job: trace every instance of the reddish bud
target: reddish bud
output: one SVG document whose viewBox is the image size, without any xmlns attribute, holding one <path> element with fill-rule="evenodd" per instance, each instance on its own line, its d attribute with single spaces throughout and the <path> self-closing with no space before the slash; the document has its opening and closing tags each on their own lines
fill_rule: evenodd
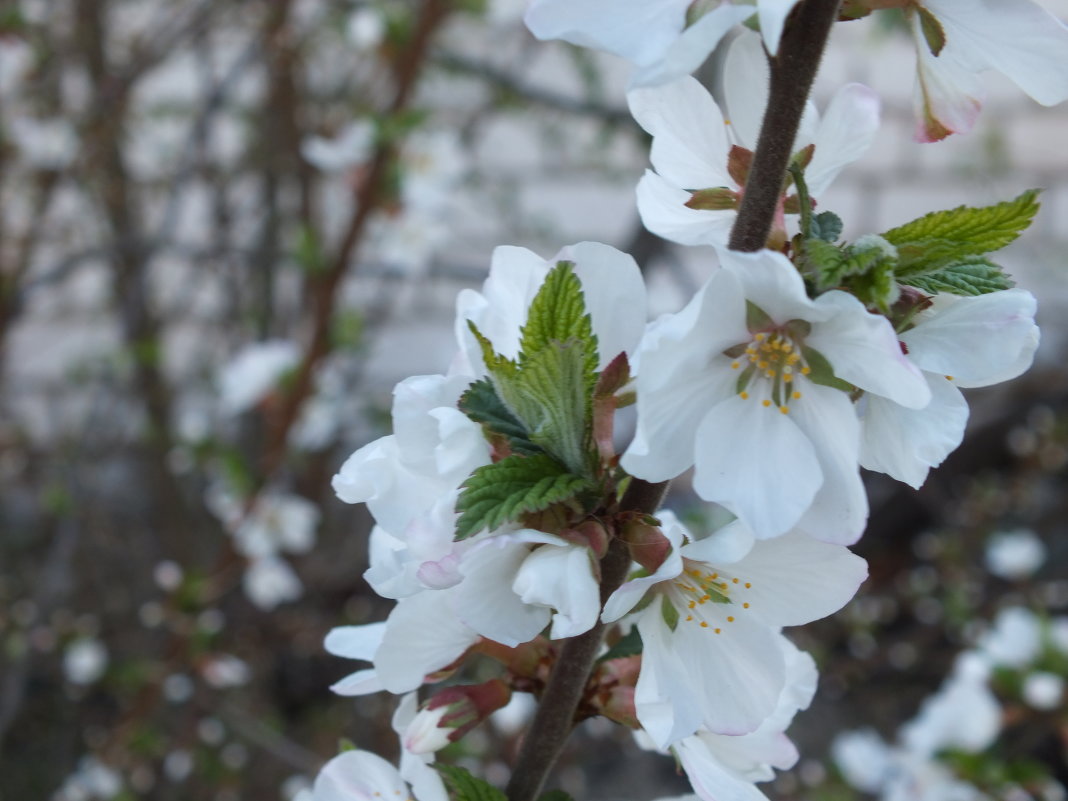
<svg viewBox="0 0 1068 801">
<path fill-rule="evenodd" d="M 671 544 L 659 528 L 655 519 L 645 515 L 629 517 L 623 524 L 620 533 L 620 538 L 628 545 L 632 559 L 651 573 L 655 572 L 664 561 L 671 550 Z"/>
</svg>

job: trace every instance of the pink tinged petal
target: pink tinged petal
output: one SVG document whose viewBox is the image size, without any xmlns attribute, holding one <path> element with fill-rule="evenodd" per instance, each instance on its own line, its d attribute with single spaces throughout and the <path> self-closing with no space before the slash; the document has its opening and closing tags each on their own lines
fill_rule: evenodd
<svg viewBox="0 0 1068 801">
<path fill-rule="evenodd" d="M 859 539 L 865 528 L 869 509 L 866 491 L 859 475 L 860 425 L 854 405 L 846 394 L 838 390 L 805 382 L 802 399 L 791 403 L 790 414 L 813 444 L 825 479 L 810 506 L 796 526 L 820 540 L 841 544 L 851 544 Z"/>
<path fill-rule="evenodd" d="M 863 413 L 860 464 L 867 469 L 884 473 L 917 489 L 924 483 L 930 468 L 937 467 L 962 441 L 969 412 L 967 403 L 960 391 L 945 376 L 928 373 L 925 377 L 932 392 L 932 402 L 922 410 L 911 410 L 877 396 L 862 398 Z"/>
<path fill-rule="evenodd" d="M 729 148 L 723 116 L 708 91 L 694 78 L 686 76 L 663 86 L 630 90 L 627 96 L 631 112 L 641 127 L 653 136 L 650 159 L 655 171 L 676 187 L 692 190 L 725 186 L 737 189 L 726 168 Z"/>
<path fill-rule="evenodd" d="M 550 635 L 552 639 L 568 638 L 586 632 L 596 623 L 600 610 L 599 584 L 593 575 L 590 551 L 586 548 L 568 545 L 559 547 L 543 546 L 526 557 L 516 575 L 513 588 L 524 603 L 555 609 Z"/>
<path fill-rule="evenodd" d="M 776 54 L 786 18 L 798 0 L 758 0 L 758 10 L 761 32 L 769 51 L 772 55 Z"/>
<path fill-rule="evenodd" d="M 527 642 L 536 636 L 548 625 L 551 613 L 547 607 L 526 604 L 512 588 L 518 570 L 531 551 L 523 542 L 509 542 L 498 536 L 483 542 L 466 554 L 460 566 L 464 579 L 455 590 L 455 611 L 465 624 L 485 637 L 511 647 Z"/>
<path fill-rule="evenodd" d="M 766 796 L 750 781 L 728 768 L 723 763 L 701 738 L 690 737 L 677 744 L 674 750 L 694 790 L 703 801 L 767 801 Z"/>
<path fill-rule="evenodd" d="M 852 598 L 868 574 L 867 563 L 844 547 L 822 542 L 800 534 L 792 533 L 774 539 L 758 541 L 747 557 L 728 569 L 731 575 L 741 580 L 728 590 L 732 601 L 728 610 L 749 603 L 749 609 L 739 609 L 736 614 L 739 619 L 749 616 L 769 627 L 802 625 L 829 615 L 841 608 Z"/>
<path fill-rule="evenodd" d="M 579 3 L 568 0 L 533 0 L 524 16 L 525 23 L 536 38 L 543 40 L 560 39 L 582 46 L 591 47 L 613 53 L 639 65 L 647 65 L 659 60 L 683 30 L 689 0 L 589 0 Z"/>
<path fill-rule="evenodd" d="M 689 691 L 686 696 L 675 699 L 677 703 L 692 703 L 701 708 L 704 726 L 714 733 L 737 735 L 752 732 L 773 712 L 785 681 L 784 656 L 778 642 L 778 632 L 743 614 L 733 614 L 727 605 L 705 604 L 708 627 L 701 627 L 696 620 L 686 623 L 684 614 L 667 640 L 671 653 L 682 666 Z"/>
<path fill-rule="evenodd" d="M 598 339 L 599 369 L 604 369 L 621 351 L 633 355 L 642 339 L 647 315 L 647 305 L 645 287 L 639 267 L 632 257 L 610 246 L 595 242 L 583 242 L 563 248 L 553 259 L 553 263 L 562 260 L 574 261 L 574 270 L 581 283 L 585 302 L 591 318 L 592 328 Z"/>
<path fill-rule="evenodd" d="M 396 768 L 377 755 L 362 750 L 351 750 L 332 758 L 321 770 L 314 783 L 313 794 L 314 801 L 373 801 L 377 798 L 390 799 L 408 799 L 408 789 Z"/>
<path fill-rule="evenodd" d="M 842 168 L 860 158 L 869 148 L 877 132 L 880 119 L 880 102 L 877 94 L 871 88 L 855 83 L 845 86 L 837 92 L 819 123 L 814 140 L 815 148 L 812 160 L 805 172 L 805 179 L 812 196 L 818 197 L 824 193 Z"/>
<path fill-rule="evenodd" d="M 957 0 L 927 0 L 923 3 L 940 21 L 946 33 L 946 49 L 959 55 L 961 63 L 974 71 L 993 69 L 1005 75 L 1036 101 L 1044 105 L 1054 105 L 1068 99 L 1068 26 L 1030 0 L 990 0 L 968 3 Z"/>
<path fill-rule="evenodd" d="M 334 693 L 344 696 L 361 696 L 385 690 L 381 680 L 374 669 L 364 669 L 350 674 L 329 687 Z"/>
<path fill-rule="evenodd" d="M 828 314 L 809 299 L 801 275 L 794 266 L 782 253 L 766 250 L 750 253 L 722 250 L 719 254 L 723 268 L 736 276 L 741 283 L 745 298 L 761 308 L 774 322 L 782 324 L 794 319 L 820 321 Z"/>
<path fill-rule="evenodd" d="M 324 641 L 324 647 L 326 651 L 336 656 L 367 661 L 372 661 L 377 650 L 381 644 L 386 631 L 387 624 L 382 622 L 362 625 L 335 627 L 327 635 Z"/>
<path fill-rule="evenodd" d="M 429 590 L 399 601 L 387 620 L 387 628 L 380 647 L 375 655 L 374 666 L 386 690 L 393 693 L 409 692 L 421 685 L 425 676 L 454 662 L 471 645 L 478 640 L 478 634 L 465 625 L 453 610 L 450 596 L 456 590 L 442 591 Z"/>
<path fill-rule="evenodd" d="M 814 326 L 805 343 L 818 351 L 831 362 L 836 376 L 860 388 L 892 400 L 908 408 L 923 408 L 930 400 L 930 392 L 920 371 L 904 353 L 892 326 L 885 317 L 868 312 L 855 296 L 840 291 L 832 291 L 819 296 L 814 304 L 828 315 L 824 321 Z"/>
<path fill-rule="evenodd" d="M 630 86 L 653 86 L 663 84 L 682 76 L 691 74 L 700 67 L 730 29 L 752 16 L 752 9 L 744 6 L 723 5 L 705 14 L 694 24 L 683 31 L 660 60 L 638 69 L 632 77 Z"/>
<path fill-rule="evenodd" d="M 911 14 L 910 26 L 917 51 L 917 81 L 913 96 L 913 103 L 917 124 L 915 139 L 921 142 L 938 141 L 953 133 L 966 133 L 971 130 L 980 111 L 985 94 L 978 77 L 974 72 L 961 65 L 947 39 L 947 44 L 937 58 L 932 54 L 923 34 L 918 14 Z"/>
<path fill-rule="evenodd" d="M 713 407 L 699 426 L 696 436 L 696 469 L 693 486 L 700 497 L 723 505 L 744 521 L 758 538 L 778 536 L 794 526 L 810 505 L 823 481 L 823 474 L 812 443 L 789 417 L 773 406 L 766 407 L 756 398 L 743 399 L 736 394 Z"/>
<path fill-rule="evenodd" d="M 661 750 L 691 734 L 699 728 L 702 722 L 702 711 L 697 704 L 690 701 L 689 681 L 684 666 L 670 647 L 670 632 L 659 613 L 659 600 L 655 602 L 639 619 L 637 626 L 643 645 L 643 658 L 634 696 L 636 713 L 643 729 Z"/>
<path fill-rule="evenodd" d="M 685 207 L 691 196 L 691 192 L 673 185 L 652 171 L 646 171 L 636 189 L 638 211 L 645 227 L 657 235 L 674 242 L 685 245 L 709 245 L 726 246 L 737 213 L 734 209 L 720 210 L 702 210 Z"/>
<path fill-rule="evenodd" d="M 702 539 L 693 541 L 682 547 L 682 554 L 685 558 L 715 565 L 727 565 L 736 563 L 745 557 L 752 549 L 756 540 L 751 530 L 742 520 L 735 520 Z"/>
<path fill-rule="evenodd" d="M 1034 320 L 1036 305 L 1035 298 L 1025 290 L 1011 289 L 974 297 L 955 297 L 937 296 L 932 307 L 924 313 L 915 327 L 900 336 L 909 348 L 910 359 L 922 370 L 949 376 L 960 387 L 976 387 L 987 386 L 1016 377 L 1030 367 L 1039 341 L 1039 332 Z"/>
<path fill-rule="evenodd" d="M 606 623 L 613 623 L 629 612 L 642 600 L 648 589 L 660 583 L 674 579 L 682 573 L 683 565 L 680 549 L 685 531 L 676 521 L 673 513 L 665 512 L 660 514 L 660 519 L 664 524 L 663 531 L 671 546 L 671 550 L 665 560 L 652 575 L 638 577 L 627 581 L 609 597 L 605 604 L 602 619 Z"/>
<path fill-rule="evenodd" d="M 724 111 L 733 134 L 733 142 L 750 150 L 755 149 L 767 101 L 769 76 L 768 62 L 760 36 L 751 31 L 744 31 L 731 42 L 724 62 L 722 82 L 723 88 Z"/>
</svg>

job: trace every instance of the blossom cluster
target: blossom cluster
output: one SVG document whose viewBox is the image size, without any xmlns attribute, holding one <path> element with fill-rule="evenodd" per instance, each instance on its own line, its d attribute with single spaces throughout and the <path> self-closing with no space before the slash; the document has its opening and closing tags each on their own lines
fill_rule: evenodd
<svg viewBox="0 0 1068 801">
<path fill-rule="evenodd" d="M 864 532 L 869 510 L 860 467 L 884 473 L 917 488 L 961 441 L 969 411 L 961 390 L 1003 382 L 1028 369 L 1038 344 L 1034 298 L 1011 282 L 989 255 L 1013 241 L 1038 211 L 1034 190 L 992 207 L 935 211 L 891 230 L 844 242 L 838 215 L 813 208 L 836 174 L 866 151 L 877 130 L 880 104 L 873 90 L 854 84 L 840 89 L 821 116 L 811 103 L 802 119 L 766 246 L 753 253 L 729 249 L 729 237 L 741 212 L 769 93 L 767 61 L 789 37 L 794 2 L 722 3 L 704 15 L 689 1 L 532 0 L 526 18 L 535 35 L 608 50 L 636 63 L 628 104 L 636 121 L 652 138 L 649 170 L 637 185 L 637 206 L 647 229 L 678 244 L 713 246 L 717 264 L 686 306 L 649 323 L 642 273 L 632 258 L 607 245 L 582 241 L 546 259 L 520 247 L 498 247 L 481 291 L 465 290 L 457 300 L 455 357 L 444 373 L 404 379 L 393 391 L 393 433 L 357 449 L 332 480 L 340 500 L 366 504 L 374 518 L 367 582 L 396 605 L 385 621 L 334 629 L 325 642 L 330 653 L 368 663 L 332 688 L 348 697 L 383 691 L 403 696 L 401 771 L 362 751 L 342 753 L 322 771 L 312 795 L 318 801 L 412 792 L 422 801 L 443 798 L 444 786 L 427 761 L 520 693 L 544 694 L 548 675 L 574 637 L 608 634 L 576 714 L 600 715 L 635 730 L 644 746 L 673 754 L 703 800 L 763 797 L 755 786 L 799 757 L 784 732 L 816 690 L 816 666 L 782 631 L 832 614 L 847 603 L 868 574 L 865 562 L 849 550 Z M 969 20 L 958 18 L 956 3 L 901 3 L 917 38 L 922 139 L 967 130 L 973 73 L 996 66 L 1043 103 L 1068 96 L 1063 26 L 1027 2 L 1003 4 L 1014 26 L 1042 31 L 1028 60 L 1009 46 L 996 57 L 980 43 L 1001 36 L 1002 13 L 977 2 Z M 706 530 L 636 498 L 660 483 L 689 479 L 701 500 L 725 510 L 727 524 Z M 717 100 L 690 74 L 718 44 L 724 90 Z M 466 659 L 475 655 L 497 662 L 497 676 L 469 685 Z M 633 403 L 637 416 L 627 443 L 619 411 Z M 843 6 L 843 17 L 865 16 L 872 8 L 860 1 Z M 432 687 L 419 713 L 412 714 L 415 690 Z M 618 581 L 609 577 L 619 558 L 627 564 Z M 734 28 L 752 18 L 761 33 Z M 978 675 L 965 666 L 954 682 Z"/>
</svg>

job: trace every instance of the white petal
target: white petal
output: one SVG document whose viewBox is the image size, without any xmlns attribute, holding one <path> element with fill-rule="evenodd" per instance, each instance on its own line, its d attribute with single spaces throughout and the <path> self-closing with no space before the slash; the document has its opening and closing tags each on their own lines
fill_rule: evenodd
<svg viewBox="0 0 1068 801">
<path fill-rule="evenodd" d="M 701 66 L 732 26 L 744 21 L 752 15 L 752 9 L 744 6 L 722 5 L 705 14 L 696 23 L 685 29 L 665 53 L 661 59 L 637 70 L 631 80 L 631 86 L 652 86 L 666 83 L 679 77 L 691 74 Z"/>
<path fill-rule="evenodd" d="M 631 112 L 635 119 L 653 138 L 650 159 L 656 171 L 676 187 L 692 190 L 719 187 L 738 188 L 727 172 L 728 142 L 722 113 L 706 89 L 694 78 L 686 76 L 662 86 L 630 90 L 627 97 Z"/>
<path fill-rule="evenodd" d="M 549 624 L 550 610 L 546 607 L 526 604 L 512 588 L 518 570 L 530 552 L 529 546 L 521 542 L 514 542 L 498 536 L 484 541 L 465 555 L 459 567 L 465 578 L 456 588 L 455 611 L 465 624 L 483 636 L 511 647 L 533 639 Z"/>
<path fill-rule="evenodd" d="M 549 269 L 548 262 L 528 249 L 511 246 L 498 246 L 492 253 L 490 273 L 482 288 L 483 303 L 478 303 L 469 296 L 463 303 L 462 314 L 458 304 L 457 335 L 463 349 L 469 353 L 469 361 L 478 367 L 477 374 L 484 375 L 485 370 L 478 347 L 467 325 L 466 319 L 472 320 L 483 334 L 492 342 L 496 351 L 509 358 L 517 358 L 519 348 L 519 328 L 525 323 L 530 303 L 543 283 Z"/>
<path fill-rule="evenodd" d="M 385 760 L 369 752 L 358 750 L 344 752 L 330 760 L 321 770 L 314 783 L 313 796 L 314 801 L 372 801 L 376 798 L 408 798 L 408 788 L 395 768 Z"/>
<path fill-rule="evenodd" d="M 817 321 L 823 319 L 828 313 L 817 306 L 809 299 L 801 275 L 794 266 L 782 253 L 766 250 L 750 253 L 720 250 L 719 254 L 722 266 L 734 274 L 741 282 L 745 297 L 760 308 L 777 323 L 782 324 L 794 319 Z"/>
<path fill-rule="evenodd" d="M 910 408 L 923 408 L 930 400 L 930 392 L 920 370 L 903 353 L 896 334 L 886 318 L 868 312 L 855 296 L 839 291 L 830 291 L 815 300 L 816 305 L 827 313 L 827 319 L 814 327 L 805 342 L 824 355 L 831 363 L 837 376 L 861 388 L 883 396 Z"/>
<path fill-rule="evenodd" d="M 326 636 L 324 646 L 328 653 L 346 658 L 372 661 L 375 653 L 382 641 L 387 626 L 386 622 L 380 622 L 354 626 L 335 627 Z"/>
<path fill-rule="evenodd" d="M 742 561 L 728 568 L 732 577 L 739 579 L 739 583 L 729 585 L 731 608 L 738 608 L 743 602 L 751 604 L 748 609 L 737 609 L 738 618 L 749 615 L 772 627 L 800 625 L 822 618 L 838 610 L 852 598 L 868 574 L 866 562 L 842 546 L 825 543 L 800 534 L 791 533 L 772 539 L 759 541 Z"/>
<path fill-rule="evenodd" d="M 961 64 L 948 40 L 938 57 L 932 54 L 923 34 L 918 14 L 911 14 L 910 26 L 917 52 L 917 81 L 913 96 L 913 103 L 917 124 L 915 138 L 922 142 L 937 141 L 952 133 L 966 133 L 970 131 L 980 111 L 985 94 L 976 74 Z"/>
<path fill-rule="evenodd" d="M 610 246 L 595 242 L 584 242 L 563 248 L 552 261 L 568 260 L 575 262 L 575 273 L 580 280 L 587 309 L 590 315 L 593 330 L 598 339 L 599 369 L 602 369 L 622 352 L 634 355 L 643 334 L 647 315 L 646 292 L 640 269 L 632 257 Z"/>
<path fill-rule="evenodd" d="M 551 640 L 571 637 L 586 632 L 596 623 L 600 610 L 599 584 L 593 575 L 590 549 L 573 545 L 557 546 L 548 545 L 537 549 L 523 560 L 512 587 L 524 603 L 556 609 L 556 614 L 552 617 Z"/>
<path fill-rule="evenodd" d="M 829 186 L 842 168 L 860 158 L 869 148 L 878 129 L 880 117 L 880 104 L 878 96 L 873 90 L 860 84 L 853 83 L 842 87 L 835 95 L 819 123 L 814 140 L 815 148 L 812 161 L 805 171 L 805 179 L 812 196 L 819 197 Z"/>
<path fill-rule="evenodd" d="M 677 744 L 674 751 L 680 762 L 697 795 L 704 801 L 767 801 L 767 797 L 751 782 L 739 776 L 724 765 L 711 750 L 703 739 L 698 737 L 690 737 Z"/>
<path fill-rule="evenodd" d="M 686 558 L 716 565 L 733 564 L 744 558 L 754 546 L 755 538 L 750 528 L 742 520 L 735 520 L 702 539 L 689 543 L 682 548 L 682 555 Z"/>
<path fill-rule="evenodd" d="M 765 407 L 755 398 L 744 400 L 736 394 L 713 407 L 699 426 L 696 436 L 696 469 L 693 486 L 701 498 L 722 504 L 744 521 L 758 538 L 778 536 L 793 527 L 807 509 L 823 481 L 823 474 L 812 444 L 792 420 L 773 406 Z"/>
<path fill-rule="evenodd" d="M 769 51 L 772 55 L 776 54 L 786 18 L 798 0 L 757 0 L 761 32 Z"/>
<path fill-rule="evenodd" d="M 923 484 L 930 469 L 939 465 L 962 441 L 969 412 L 967 403 L 960 391 L 944 376 L 927 373 L 925 377 L 931 390 L 933 400 L 922 410 L 911 410 L 878 396 L 862 398 L 863 412 L 860 464 L 867 469 L 882 472 L 917 489 Z"/>
<path fill-rule="evenodd" d="M 685 207 L 691 196 L 689 191 L 676 187 L 652 171 L 646 171 L 636 189 L 638 211 L 645 227 L 657 235 L 674 242 L 685 245 L 711 245 L 726 246 L 737 213 L 734 209 L 720 210 L 702 210 Z"/>
<path fill-rule="evenodd" d="M 975 71 L 994 69 L 1005 75 L 1035 100 L 1044 105 L 1054 105 L 1068 99 L 1068 60 L 1063 56 L 1068 49 L 1068 26 L 1030 0 L 986 0 L 982 2 L 963 3 L 958 0 L 927 0 L 923 3 L 942 23 L 946 36 L 946 50 L 957 53 L 964 64 Z"/>
<path fill-rule="evenodd" d="M 614 622 L 632 610 L 645 595 L 648 589 L 662 582 L 673 579 L 682 573 L 683 563 L 680 548 L 684 534 L 684 530 L 671 512 L 659 514 L 663 526 L 662 531 L 671 544 L 671 549 L 667 557 L 653 574 L 628 580 L 607 599 L 601 619 L 607 623 Z"/>
<path fill-rule="evenodd" d="M 798 528 L 820 540 L 842 544 L 851 544 L 860 538 L 866 525 L 868 513 L 867 495 L 859 473 L 860 425 L 854 405 L 847 395 L 839 390 L 803 382 L 803 398 L 791 402 L 790 415 L 814 445 L 824 479 L 809 508 L 798 522 Z"/>
<path fill-rule="evenodd" d="M 924 313 L 916 327 L 902 334 L 901 339 L 907 344 L 912 361 L 923 370 L 953 377 L 954 384 L 964 387 L 987 386 L 1016 377 L 1030 367 L 1039 339 L 1038 329 L 1034 322 L 1036 303 L 1031 293 L 1018 289 L 1011 289 L 974 297 L 953 297 L 937 296 L 932 307 Z"/>
<path fill-rule="evenodd" d="M 449 594 L 456 590 L 442 591 L 429 590 L 399 601 L 387 620 L 387 628 L 381 644 L 375 655 L 374 666 L 384 686 L 391 693 L 405 693 L 421 685 L 425 676 L 454 662 L 471 645 L 478 640 L 478 635 L 462 623 L 451 607 Z"/>
<path fill-rule="evenodd" d="M 670 647 L 670 633 L 658 610 L 650 608 L 639 618 L 638 627 L 643 645 L 643 657 L 639 676 L 635 689 L 635 704 L 636 714 L 644 730 L 661 750 L 691 734 L 702 724 L 702 711 L 696 703 L 690 702 L 690 688 L 684 665 Z M 655 599 L 653 606 L 658 606 L 660 601 Z"/>
<path fill-rule="evenodd" d="M 376 693 L 384 690 L 384 686 L 374 669 L 363 669 L 350 674 L 332 685 L 330 689 L 336 694 L 344 696 L 359 696 Z"/>
<path fill-rule="evenodd" d="M 731 42 L 724 62 L 722 82 L 723 88 L 724 110 L 734 134 L 734 141 L 742 147 L 755 150 L 767 102 L 769 77 L 768 61 L 760 36 L 751 31 L 744 31 Z"/>
<path fill-rule="evenodd" d="M 579 45 L 609 51 L 640 65 L 650 64 L 660 59 L 682 31 L 689 0 L 588 0 L 579 4 L 568 0 L 532 0 L 524 18 L 527 26 L 536 37 L 543 40 L 560 39 Z"/>
</svg>

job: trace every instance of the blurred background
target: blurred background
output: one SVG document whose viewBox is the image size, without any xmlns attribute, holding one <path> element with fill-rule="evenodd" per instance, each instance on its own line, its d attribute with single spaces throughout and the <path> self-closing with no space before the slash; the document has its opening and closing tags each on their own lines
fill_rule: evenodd
<svg viewBox="0 0 1068 801">
<path fill-rule="evenodd" d="M 549 257 L 565 244 L 593 238 L 631 252 L 646 271 L 654 315 L 679 308 L 708 273 L 709 253 L 669 245 L 640 229 L 632 193 L 647 160 L 647 142 L 624 108 L 627 65 L 584 49 L 535 42 L 521 25 L 523 0 L 7 0 L 0 4 L 0 800 L 175 799 L 268 801 L 293 797 L 345 738 L 388 757 L 397 754 L 389 698 L 341 699 L 327 688 L 355 667 L 322 651 L 322 637 L 332 626 L 382 620 L 390 607 L 363 583 L 369 515 L 335 500 L 328 480 L 351 451 L 388 431 L 391 387 L 409 374 L 444 372 L 451 360 L 454 295 L 482 281 L 495 245 L 517 243 Z M 1007 200 L 1028 187 L 1044 187 L 1043 210 L 1030 230 L 1001 257 L 1020 285 L 1039 296 L 1043 344 L 1034 370 L 1006 386 L 971 394 L 973 425 L 964 446 L 918 491 L 871 475 L 873 520 L 857 551 L 870 560 L 872 578 L 842 614 L 791 634 L 821 664 L 821 693 L 790 731 L 803 753 L 799 766 L 765 787 L 773 799 L 859 799 L 829 754 L 836 731 L 872 728 L 888 743 L 941 683 L 964 648 L 1009 646 L 991 681 L 1002 709 L 1003 733 L 983 754 L 950 754 L 954 769 L 993 798 L 1063 800 L 1051 778 L 1068 784 L 1068 720 L 1063 683 L 1068 674 L 1068 376 L 1063 368 L 1068 302 L 1068 108 L 1041 109 L 996 75 L 988 75 L 989 99 L 975 133 L 932 146 L 912 143 L 913 47 L 895 25 L 867 20 L 837 26 L 817 87 L 818 103 L 849 79 L 871 84 L 884 97 L 884 125 L 869 155 L 844 173 L 821 203 L 844 218 L 847 237 L 885 230 L 934 209 Z M 649 799 L 688 791 L 669 760 L 639 753 L 626 732 L 585 723 L 561 764 L 558 783 L 582 799 Z M 469 738 L 454 755 L 500 781 L 514 752 L 518 712 Z M 669 503 L 693 518 L 706 514 L 682 482 Z M 1041 628 L 1039 646 L 1013 639 L 1021 614 Z M 1068 19 L 1068 1 L 1044 5 Z"/>
</svg>

